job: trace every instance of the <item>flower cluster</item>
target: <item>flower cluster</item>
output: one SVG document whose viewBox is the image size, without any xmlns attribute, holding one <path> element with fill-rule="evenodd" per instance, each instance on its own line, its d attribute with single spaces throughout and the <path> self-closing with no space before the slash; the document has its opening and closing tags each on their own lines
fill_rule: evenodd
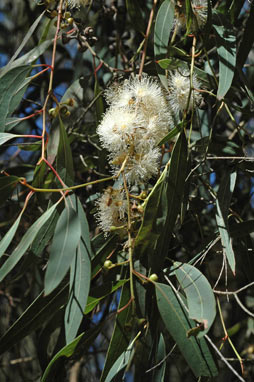
<svg viewBox="0 0 254 382">
<path fill-rule="evenodd" d="M 170 75 L 169 84 L 169 98 L 171 106 L 174 112 L 177 113 L 180 111 L 185 111 L 185 110 L 189 111 L 199 105 L 201 101 L 202 97 L 200 93 L 196 89 L 200 89 L 200 83 L 197 77 L 194 72 L 192 79 L 192 87 L 193 89 L 191 93 L 190 92 L 191 83 L 190 82 L 190 76 L 189 71 L 185 70 L 181 71 L 176 71 Z"/>
<path fill-rule="evenodd" d="M 125 195 L 123 191 L 118 189 L 113 189 L 112 187 L 108 187 L 100 198 L 96 202 L 98 208 L 98 212 L 96 214 L 96 218 L 99 224 L 99 226 L 105 234 L 108 234 L 112 226 L 119 227 L 126 223 L 126 215 L 128 206 L 127 204 L 127 200 L 125 199 Z"/>
<path fill-rule="evenodd" d="M 117 88 L 109 88 L 106 93 L 106 100 L 110 106 L 97 130 L 102 146 L 110 152 L 110 161 L 115 175 L 124 163 L 124 173 L 128 184 L 139 184 L 146 181 L 157 173 L 160 154 L 157 144 L 167 133 L 172 121 L 167 102 L 162 89 L 157 81 L 153 80 L 144 75 L 141 79 L 137 77 L 126 81 Z"/>
</svg>

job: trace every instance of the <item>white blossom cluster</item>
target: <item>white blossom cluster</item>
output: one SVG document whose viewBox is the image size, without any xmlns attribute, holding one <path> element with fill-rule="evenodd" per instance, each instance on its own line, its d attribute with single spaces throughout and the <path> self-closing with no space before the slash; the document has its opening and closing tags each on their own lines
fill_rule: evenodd
<svg viewBox="0 0 254 382">
<path fill-rule="evenodd" d="M 98 211 L 96 214 L 96 218 L 98 222 L 99 226 L 106 235 L 110 232 L 111 227 L 119 227 L 126 223 L 126 213 L 128 207 L 124 192 L 121 190 L 111 188 L 113 187 L 108 187 L 103 194 L 100 199 L 97 200 L 97 205 Z"/>
<path fill-rule="evenodd" d="M 169 81 L 169 100 L 172 108 L 175 113 L 182 111 L 182 112 L 186 110 L 189 111 L 199 105 L 202 99 L 201 93 L 197 91 L 201 86 L 197 76 L 193 72 L 192 81 L 192 91 L 190 94 L 190 88 L 191 84 L 190 79 L 190 74 L 188 70 L 184 70 L 180 71 L 176 71 L 171 73 Z"/>
<path fill-rule="evenodd" d="M 124 173 L 128 184 L 139 184 L 146 181 L 157 173 L 160 154 L 157 144 L 167 133 L 172 121 L 166 98 L 158 82 L 146 76 L 144 76 L 140 79 L 137 77 L 126 81 L 117 88 L 109 88 L 106 93 L 106 99 L 110 106 L 99 126 L 97 130 L 102 146 L 110 152 L 110 162 L 114 172 L 116 175 L 125 161 Z"/>
</svg>

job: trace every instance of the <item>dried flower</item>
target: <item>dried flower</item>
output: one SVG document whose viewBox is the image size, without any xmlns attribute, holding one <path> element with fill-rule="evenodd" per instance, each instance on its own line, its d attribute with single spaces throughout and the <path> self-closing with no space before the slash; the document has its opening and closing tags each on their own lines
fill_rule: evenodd
<svg viewBox="0 0 254 382">
<path fill-rule="evenodd" d="M 126 223 L 127 203 L 124 194 L 121 190 L 117 189 L 113 189 L 112 187 L 108 187 L 104 192 L 102 196 L 98 199 L 96 203 L 98 208 L 98 212 L 96 214 L 96 218 L 99 224 L 99 226 L 106 235 L 109 233 L 112 226 L 119 227 Z"/>
<path fill-rule="evenodd" d="M 190 87 L 190 73 L 186 70 L 181 71 L 183 72 L 176 71 L 172 73 L 169 79 L 169 100 L 172 108 L 175 113 L 177 113 L 180 111 L 184 111 L 188 108 L 188 112 L 196 106 L 200 104 L 202 97 L 200 93 L 193 89 L 189 99 L 189 95 L 191 90 Z M 195 74 L 193 74 L 192 81 L 194 89 L 200 89 L 200 83 Z"/>
</svg>

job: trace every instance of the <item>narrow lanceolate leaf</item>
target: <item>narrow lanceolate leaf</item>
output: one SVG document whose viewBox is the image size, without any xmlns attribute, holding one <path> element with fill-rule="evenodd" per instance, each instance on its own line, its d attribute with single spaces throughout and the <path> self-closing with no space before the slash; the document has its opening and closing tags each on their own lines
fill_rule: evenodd
<svg viewBox="0 0 254 382">
<path fill-rule="evenodd" d="M 107 353 L 103 371 L 100 381 L 103 382 L 107 381 L 111 381 L 110 377 L 112 377 L 113 372 L 117 369 L 116 364 L 118 360 L 118 367 L 121 363 L 119 359 L 125 352 L 128 346 L 130 339 L 131 335 L 131 331 L 127 329 L 127 324 L 130 323 L 131 317 L 131 304 L 121 311 L 117 316 L 113 332 Z M 130 300 L 130 292 L 128 287 L 124 286 L 123 287 L 119 304 L 118 309 L 119 310 L 128 304 Z"/>
<path fill-rule="evenodd" d="M 50 251 L 50 255 L 48 264 L 45 276 L 45 295 L 47 295 L 53 291 L 59 284 L 63 279 L 69 269 L 76 252 L 77 247 L 80 240 L 81 234 L 81 228 L 78 214 L 72 207 L 67 206 L 62 212 L 58 221 L 54 235 L 52 245 Z"/>
<path fill-rule="evenodd" d="M 46 11 L 43 11 L 40 15 L 34 22 L 31 26 L 27 33 L 22 42 L 15 53 L 10 60 L 8 64 L 9 65 L 16 59 L 23 49 L 24 47 L 31 38 L 32 35 L 40 22 Z"/>
<path fill-rule="evenodd" d="M 211 327 L 215 318 L 216 314 L 216 304 L 214 295 L 211 286 L 206 278 L 198 269 L 191 265 L 186 263 L 185 264 L 177 262 L 174 262 L 174 272 L 181 286 L 184 291 L 187 298 L 187 303 L 189 311 L 188 314 L 190 318 L 195 320 L 202 324 L 201 329 L 197 336 L 199 338 L 203 337 L 207 333 Z"/>
<path fill-rule="evenodd" d="M 234 75 L 236 64 L 236 36 L 234 32 L 233 28 L 228 19 L 228 17 L 222 15 L 217 12 L 214 12 L 213 17 L 213 27 L 215 31 L 216 35 L 216 40 L 217 50 L 219 57 L 219 84 L 217 92 L 217 98 L 222 99 L 226 95 L 228 91 L 231 86 Z"/>
<path fill-rule="evenodd" d="M 235 273 L 235 257 L 232 245 L 232 239 L 230 235 L 228 224 L 228 212 L 232 195 L 235 185 L 237 175 L 236 171 L 225 175 L 224 176 L 218 191 L 216 203 L 217 212 L 216 215 L 216 220 L 218 228 L 220 233 L 223 250 L 226 255 L 229 264 L 234 275 Z"/>
<path fill-rule="evenodd" d="M 175 2 L 172 0 L 165 0 L 161 5 L 157 14 L 154 31 L 154 52 L 156 60 L 159 60 L 165 58 L 167 53 L 170 33 L 173 26 L 174 20 L 174 14 Z M 157 64 L 157 70 L 160 78 L 163 85 L 167 88 L 167 80 L 164 72 Z"/>
<path fill-rule="evenodd" d="M 59 203 L 56 203 L 41 216 L 32 226 L 28 229 L 18 245 L 10 256 L 5 262 L 0 269 L 0 281 L 2 281 L 7 274 L 12 270 L 22 257 L 33 241 L 37 234 L 39 230 L 48 220 L 58 204 Z"/>
<path fill-rule="evenodd" d="M 60 138 L 57 155 L 57 170 L 61 177 L 63 181 L 69 185 L 73 182 L 74 173 L 73 166 L 73 161 L 72 154 L 68 137 L 65 128 L 65 126 L 62 120 L 59 115 L 60 134 Z"/>
<path fill-rule="evenodd" d="M 82 241 L 80 241 L 76 251 L 76 255 L 73 259 L 71 264 L 70 273 L 70 296 L 65 312 L 65 316 L 64 320 L 65 324 L 65 329 L 66 343 L 69 343 L 75 338 L 84 315 L 83 311 L 84 312 L 90 287 L 91 267 L 90 259 L 85 246 Z"/>
<path fill-rule="evenodd" d="M 148 260 L 148 265 L 154 272 L 158 272 L 163 264 L 166 255 L 170 237 L 174 228 L 180 209 L 184 192 L 184 188 L 187 169 L 187 144 L 184 131 L 179 136 L 174 148 L 171 159 L 145 202 L 143 221 L 135 241 L 135 251 L 136 255 Z"/>
<path fill-rule="evenodd" d="M 126 350 L 122 353 L 113 365 L 108 374 L 106 380 L 105 378 L 105 382 L 111 382 L 115 379 L 113 378 L 119 374 L 128 364 L 130 360 L 132 354 L 133 354 L 135 342 L 135 338 L 129 345 Z"/>
<path fill-rule="evenodd" d="M 24 210 L 23 210 L 18 217 L 12 226 L 5 235 L 2 239 L 0 243 L 0 257 L 3 255 L 10 244 L 16 232 L 20 222 Z"/>
<path fill-rule="evenodd" d="M 30 69 L 30 65 L 24 65 L 12 69 L 2 76 L 0 80 L 0 130 L 2 133 L 5 129 L 5 126 L 7 117 L 11 115 L 19 104 L 25 91 L 26 86 L 22 87 L 24 83 Z"/>
<path fill-rule="evenodd" d="M 157 302 L 158 307 L 161 317 L 164 322 L 166 328 L 177 344 L 182 354 L 192 370 L 196 377 L 206 376 L 209 377 L 215 377 L 218 373 L 217 369 L 212 356 L 204 338 L 199 339 L 192 336 L 187 338 L 186 334 L 188 331 L 196 326 L 195 322 L 189 319 L 186 312 L 175 293 L 170 286 L 159 283 L 155 283 Z"/>
<path fill-rule="evenodd" d="M 52 367 L 53 365 L 59 358 L 64 357 L 68 358 L 72 356 L 80 341 L 84 335 L 84 333 L 82 333 L 70 343 L 68 344 L 57 353 L 50 362 L 45 371 L 42 377 L 41 382 L 51 382 L 52 380 L 48 378 Z"/>
<path fill-rule="evenodd" d="M 0 194 L 1 196 L 0 205 L 4 204 L 7 198 L 8 198 L 12 195 L 13 191 L 17 185 L 19 181 L 19 178 L 15 176 L 10 176 L 0 175 Z"/>
<path fill-rule="evenodd" d="M 166 348 L 164 339 L 162 334 L 160 334 L 160 338 L 159 340 L 157 352 L 155 361 L 155 365 L 157 365 L 157 366 L 154 370 L 153 378 L 153 382 L 159 382 L 164 381 L 166 366 Z"/>
<path fill-rule="evenodd" d="M 42 292 L 28 307 L 23 313 L 13 324 L 8 330 L 1 338 L 0 343 L 0 355 L 6 351 L 11 347 L 28 335 L 34 331 L 41 327 L 60 309 L 62 305 L 66 303 L 68 295 L 68 286 L 66 285 L 56 290 L 51 294 L 45 297 Z"/>
<path fill-rule="evenodd" d="M 238 50 L 237 59 L 237 63 L 239 66 L 240 71 L 242 71 L 242 68 L 246 61 L 248 57 L 249 53 L 253 46 L 254 40 L 253 26 L 254 24 L 254 3 L 253 1 L 249 3 L 251 3 L 251 7 L 250 7 L 248 19 L 246 23 L 243 35 L 240 46 Z"/>
</svg>

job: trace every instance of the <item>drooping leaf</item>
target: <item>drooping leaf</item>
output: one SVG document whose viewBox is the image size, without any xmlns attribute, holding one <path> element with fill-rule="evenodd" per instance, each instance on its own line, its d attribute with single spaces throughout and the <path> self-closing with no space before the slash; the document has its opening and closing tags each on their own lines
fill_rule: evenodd
<svg viewBox="0 0 254 382">
<path fill-rule="evenodd" d="M 91 266 L 90 259 L 85 246 L 83 242 L 80 241 L 76 250 L 76 255 L 73 259 L 71 264 L 70 273 L 70 295 L 68 303 L 65 312 L 65 328 L 66 344 L 70 343 L 76 336 L 79 327 L 83 317 L 89 291 L 90 286 Z"/>
<path fill-rule="evenodd" d="M 66 303 L 68 295 L 68 285 L 62 286 L 57 289 L 51 294 L 45 297 L 42 292 L 28 307 L 1 338 L 0 345 L 0 355 L 6 351 L 13 346 L 19 341 L 37 329 L 43 326 L 55 313 L 62 305 Z"/>
<path fill-rule="evenodd" d="M 174 12 L 175 4 L 173 0 L 164 0 L 159 9 L 157 15 L 155 23 L 154 34 L 154 52 L 156 60 L 160 60 L 165 58 L 167 54 L 168 48 L 169 38 L 174 21 Z M 167 88 L 167 80 L 164 72 L 157 64 L 157 70 L 161 81 L 163 85 Z"/>
<path fill-rule="evenodd" d="M 159 382 L 164 381 L 165 374 L 166 368 L 166 358 L 165 360 L 166 355 L 166 348 L 164 339 L 162 334 L 160 334 L 160 338 L 159 340 L 157 352 L 155 361 L 155 365 L 159 365 L 154 369 L 153 380 L 155 382 Z M 164 359 L 164 362 L 161 361 L 163 361 Z"/>
<path fill-rule="evenodd" d="M 48 264 L 45 276 L 45 295 L 47 295 L 53 291 L 59 284 L 63 279 L 69 269 L 76 252 L 76 249 L 80 240 L 81 234 L 81 227 L 78 214 L 72 207 L 67 206 L 62 212 L 58 220 L 55 231 L 50 251 L 50 255 Z"/>
<path fill-rule="evenodd" d="M 0 78 L 0 130 L 2 133 L 5 129 L 5 126 L 7 117 L 11 115 L 19 104 L 22 98 L 26 88 L 21 86 L 24 84 L 26 78 L 30 69 L 30 65 L 23 65 L 18 67 L 17 67 L 10 70 Z"/>
<path fill-rule="evenodd" d="M 42 226 L 34 240 L 31 246 L 31 250 L 36 256 L 40 256 L 45 247 L 49 242 L 52 237 L 59 217 L 59 213 L 57 209 L 56 208 L 48 220 L 47 224 Z"/>
<path fill-rule="evenodd" d="M 0 79 L 9 71 L 17 67 L 17 68 L 22 66 L 23 65 L 28 65 L 32 63 L 42 54 L 43 54 L 52 43 L 52 39 L 49 39 L 44 42 L 38 46 L 37 46 L 30 51 L 24 55 L 17 59 L 10 65 L 7 64 L 6 66 L 0 69 Z"/>
<path fill-rule="evenodd" d="M 12 63 L 18 56 L 21 52 L 24 47 L 31 38 L 35 30 L 39 24 L 44 15 L 46 11 L 44 10 L 34 22 L 29 29 L 18 48 L 10 60 L 8 64 L 9 65 L 13 64 Z"/>
<path fill-rule="evenodd" d="M 168 331 L 175 341 L 179 349 L 195 375 L 197 377 L 201 376 L 214 377 L 218 374 L 217 369 L 212 356 L 204 338 L 198 339 L 192 336 L 187 338 L 186 333 L 192 328 L 196 326 L 194 322 L 187 317 L 187 312 L 185 311 L 178 298 L 170 286 L 159 283 L 155 283 L 158 308 L 162 319 Z"/>
<path fill-rule="evenodd" d="M 65 128 L 64 124 L 60 116 L 59 115 L 60 133 L 60 139 L 57 154 L 57 170 L 61 177 L 64 182 L 64 183 L 68 183 L 68 185 L 72 185 L 74 176 L 73 161 L 72 154 L 69 141 L 68 138 Z"/>
<path fill-rule="evenodd" d="M 131 304 L 117 314 L 116 320 L 107 353 L 105 363 L 100 382 L 112 381 L 113 375 L 119 367 L 124 367 L 122 363 L 124 356 L 126 350 L 127 354 L 126 352 L 127 358 L 130 352 L 127 349 L 131 336 L 131 327 L 127 326 L 130 325 L 131 313 Z M 120 299 L 118 309 L 119 310 L 128 304 L 130 300 L 130 294 L 129 287 L 125 285 L 122 290 Z"/>
<path fill-rule="evenodd" d="M 13 192 L 19 181 L 19 178 L 15 176 L 10 176 L 0 175 L 0 188 L 1 198 L 0 205 L 4 204 L 6 200 L 7 199 L 11 196 Z"/>
<path fill-rule="evenodd" d="M 236 64 L 236 36 L 227 16 L 221 14 L 217 12 L 214 12 L 213 17 L 213 27 L 216 33 L 216 38 L 217 50 L 219 58 L 219 84 L 217 92 L 217 98 L 222 99 L 226 95 L 228 91 L 231 86 L 234 75 Z"/>
<path fill-rule="evenodd" d="M 217 212 L 216 215 L 216 220 L 218 228 L 220 233 L 222 245 L 226 255 L 229 264 L 234 275 L 235 273 L 235 257 L 232 245 L 232 241 L 229 230 L 228 225 L 228 212 L 230 204 L 233 191 L 235 186 L 237 174 L 235 171 L 230 173 L 226 173 L 223 178 L 221 182 L 217 196 L 216 203 Z"/>
<path fill-rule="evenodd" d="M 22 216 L 25 210 L 22 210 L 18 217 L 15 221 L 11 228 L 8 231 L 2 239 L 0 243 L 0 256 L 1 258 L 10 244 L 13 238 L 14 237 L 20 222 Z"/>
<path fill-rule="evenodd" d="M 22 257 L 33 241 L 37 234 L 39 229 L 46 223 L 57 206 L 60 202 L 57 202 L 44 213 L 40 218 L 36 220 L 33 224 L 26 232 L 22 238 L 20 242 L 13 252 L 8 258 L 5 262 L 0 269 L 0 281 L 2 281 L 7 274 L 12 270 Z"/>
<path fill-rule="evenodd" d="M 197 321 L 203 325 L 202 330 L 198 333 L 197 337 L 200 338 L 204 336 L 209 331 L 214 320 L 216 315 L 216 304 L 214 295 L 211 286 L 206 278 L 198 269 L 191 265 L 186 263 L 185 264 L 177 262 L 174 262 L 174 272 L 180 284 L 186 295 L 187 299 L 187 303 L 189 310 L 188 314 L 190 318 Z"/>
<path fill-rule="evenodd" d="M 129 345 L 127 348 L 119 357 L 115 362 L 109 371 L 107 376 L 105 380 L 105 382 L 112 382 L 119 372 L 127 366 L 132 355 L 134 350 L 135 338 Z"/>
<path fill-rule="evenodd" d="M 50 380 L 48 379 L 51 369 L 53 365 L 59 358 L 64 357 L 69 358 L 72 356 L 76 349 L 80 341 L 84 335 L 86 333 L 81 333 L 80 335 L 71 342 L 68 344 L 57 353 L 50 362 L 45 371 L 42 377 L 41 382 L 50 382 Z"/>
</svg>

